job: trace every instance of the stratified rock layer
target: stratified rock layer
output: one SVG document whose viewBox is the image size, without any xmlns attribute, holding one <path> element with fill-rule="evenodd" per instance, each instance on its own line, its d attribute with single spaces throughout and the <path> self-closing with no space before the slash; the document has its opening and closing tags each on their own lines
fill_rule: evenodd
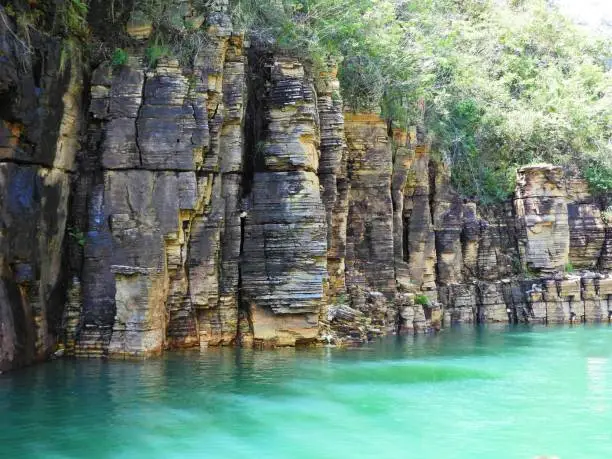
<svg viewBox="0 0 612 459">
<path fill-rule="evenodd" d="M 392 157 L 385 123 L 376 115 L 347 113 L 345 126 L 349 153 L 348 158 L 350 187 L 348 199 L 346 270 L 346 281 L 353 307 L 371 319 L 374 332 L 381 334 L 386 332 L 388 327 L 394 328 L 393 323 L 389 323 L 387 305 L 391 305 L 396 291 L 395 283 L 393 239 L 393 208 L 391 196 Z M 393 322 L 396 314 L 391 313 Z"/>
<path fill-rule="evenodd" d="M 90 145 L 99 145 L 101 174 L 92 169 L 93 181 L 100 184 L 90 187 L 89 228 L 84 257 L 82 326 L 76 340 L 76 354 L 81 355 L 141 356 L 159 353 L 165 347 L 188 347 L 234 343 L 238 329 L 239 263 L 241 244 L 241 218 L 243 151 L 243 123 L 246 87 L 242 36 L 230 34 L 225 7 L 222 1 L 206 25 L 210 44 L 196 59 L 192 68 L 183 68 L 173 59 L 162 59 L 150 70 L 136 54 L 118 70 L 101 65 L 93 74 Z"/>
<path fill-rule="evenodd" d="M 327 246 L 326 219 L 317 172 L 319 164 L 318 114 L 316 109 L 314 88 L 305 75 L 303 65 L 292 59 L 276 59 L 271 66 L 271 83 L 265 99 L 267 128 L 265 138 L 261 141 L 260 162 L 263 170 L 254 174 L 251 196 L 251 205 L 246 218 L 242 270 L 242 296 L 247 307 L 254 340 L 263 344 L 292 345 L 300 341 L 312 340 L 317 337 L 319 313 L 323 303 L 323 286 L 327 272 L 326 256 Z"/>
<path fill-rule="evenodd" d="M 515 201 L 515 209 L 519 227 L 520 241 L 519 245 L 523 262 L 528 267 L 532 269 L 550 272 L 557 270 L 563 270 L 568 261 L 569 249 L 569 230 L 566 194 L 563 178 L 563 172 L 560 167 L 546 166 L 528 166 L 520 169 L 517 176 L 517 187 Z"/>
</svg>

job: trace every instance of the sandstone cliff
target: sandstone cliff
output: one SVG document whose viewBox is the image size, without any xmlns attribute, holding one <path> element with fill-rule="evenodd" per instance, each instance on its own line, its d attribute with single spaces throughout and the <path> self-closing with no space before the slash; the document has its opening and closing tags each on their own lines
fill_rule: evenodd
<svg viewBox="0 0 612 459">
<path fill-rule="evenodd" d="M 486 210 L 453 192 L 447 165 L 433 159 L 427 137 L 420 129 L 396 130 L 377 114 L 345 112 L 333 62 L 316 72 L 307 63 L 252 46 L 231 25 L 225 1 L 214 2 L 202 26 L 208 35 L 205 48 L 188 67 L 169 57 L 148 66 L 139 39 L 151 32 L 145 27 L 133 27 L 134 44 L 128 61 L 118 66 L 106 61 L 90 66 L 77 50 L 62 58 L 62 42 L 34 36 L 33 53 L 25 53 L 7 28 L 11 21 L 2 11 L 4 27 L 0 37 L 0 370 L 44 359 L 61 345 L 67 354 L 86 357 L 141 357 L 158 354 L 165 349 L 222 345 L 281 346 L 323 342 L 360 342 L 389 333 L 426 331 L 458 323 L 517 322 L 549 323 L 608 321 L 612 304 L 612 226 L 604 219 L 605 200 L 592 198 L 582 180 L 565 177 L 561 169 L 547 164 L 519 169 L 514 201 Z"/>
</svg>

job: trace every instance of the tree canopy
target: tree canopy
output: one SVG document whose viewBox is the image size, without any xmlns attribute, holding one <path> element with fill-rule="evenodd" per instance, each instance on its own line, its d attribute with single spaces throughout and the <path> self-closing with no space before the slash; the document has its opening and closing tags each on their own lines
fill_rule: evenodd
<svg viewBox="0 0 612 459">
<path fill-rule="evenodd" d="M 505 199 L 512 190 L 516 166 L 539 162 L 551 162 L 565 167 L 569 173 L 582 173 L 596 192 L 612 190 L 612 48 L 609 39 L 592 36 L 575 25 L 544 0 L 233 0 L 235 23 L 242 24 L 254 38 L 281 51 L 301 56 L 318 66 L 333 58 L 339 62 L 342 93 L 346 104 L 354 110 L 379 110 L 389 122 L 401 127 L 422 122 L 431 136 L 435 152 L 452 165 L 454 184 L 462 194 L 490 203 Z"/>
</svg>

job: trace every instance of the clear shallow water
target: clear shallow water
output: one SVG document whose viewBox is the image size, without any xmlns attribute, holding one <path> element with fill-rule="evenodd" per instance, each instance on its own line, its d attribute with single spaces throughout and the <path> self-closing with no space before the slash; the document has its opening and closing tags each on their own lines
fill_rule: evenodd
<svg viewBox="0 0 612 459">
<path fill-rule="evenodd" d="M 164 359 L 144 362 L 57 361 L 0 376 L 0 458 L 275 458 L 307 458 L 530 459 L 538 455 L 555 455 L 563 459 L 612 459 L 612 327 L 578 328 L 458 329 L 431 336 L 392 338 L 358 349 L 333 349 L 258 351 L 220 349 L 167 355 Z"/>
</svg>

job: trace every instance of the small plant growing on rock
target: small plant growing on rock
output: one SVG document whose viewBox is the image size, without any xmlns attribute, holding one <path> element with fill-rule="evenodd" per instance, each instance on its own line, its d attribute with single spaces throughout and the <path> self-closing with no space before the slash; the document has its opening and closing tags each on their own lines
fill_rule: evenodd
<svg viewBox="0 0 612 459">
<path fill-rule="evenodd" d="M 72 0 L 63 2 L 63 11 L 60 10 L 63 14 L 64 25 L 72 35 L 84 37 L 88 36 L 88 30 L 87 19 L 88 7 L 87 2 L 80 0 Z"/>
<path fill-rule="evenodd" d="M 164 45 L 152 44 L 146 49 L 145 53 L 147 61 L 150 67 L 155 67 L 159 59 L 171 55 L 169 48 Z"/>
<path fill-rule="evenodd" d="M 73 238 L 78 245 L 82 247 L 85 245 L 86 241 L 85 234 L 81 231 L 76 228 L 72 227 L 71 226 L 68 230 L 68 235 Z"/>
<path fill-rule="evenodd" d="M 564 271 L 569 274 L 574 272 L 574 268 L 571 262 L 568 262 L 565 266 Z"/>
<path fill-rule="evenodd" d="M 116 48 L 111 57 L 111 63 L 113 67 L 118 67 L 122 66 L 126 64 L 128 59 L 128 55 L 126 51 L 121 48 Z"/>
<path fill-rule="evenodd" d="M 427 296 L 422 294 L 418 294 L 415 298 L 415 302 L 417 305 L 428 306 L 429 306 L 429 300 Z"/>
</svg>

